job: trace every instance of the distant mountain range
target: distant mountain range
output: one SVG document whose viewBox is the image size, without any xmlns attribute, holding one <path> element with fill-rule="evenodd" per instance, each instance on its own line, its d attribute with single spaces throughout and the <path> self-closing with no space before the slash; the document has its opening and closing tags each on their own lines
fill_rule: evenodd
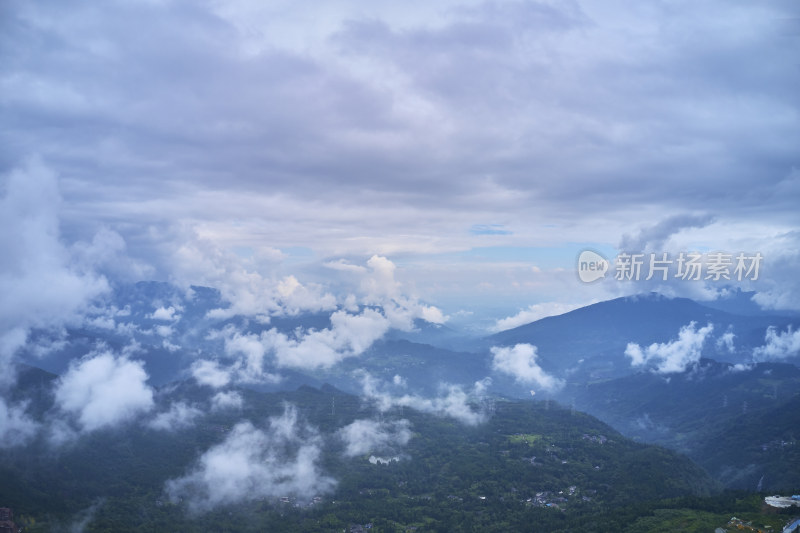
<svg viewBox="0 0 800 533">
<path fill-rule="evenodd" d="M 405 394 L 434 395 L 446 384 L 468 388 L 479 382 L 496 397 L 530 397 L 532 386 L 493 366 L 491 348 L 529 344 L 536 347 L 537 363 L 543 372 L 564 382 L 560 389 L 536 391 L 538 398 L 548 398 L 598 417 L 629 437 L 660 444 L 688 453 L 728 485 L 754 489 L 762 475 L 764 488 L 800 484 L 800 466 L 794 476 L 779 472 L 786 465 L 759 448 L 781 439 L 795 442 L 792 427 L 800 427 L 796 405 L 800 374 L 798 353 L 779 361 L 753 363 L 754 350 L 764 345 L 769 327 L 778 332 L 797 331 L 800 320 L 796 314 L 776 314 L 758 309 L 748 293 L 735 293 L 729 299 L 703 304 L 684 298 L 669 298 L 655 294 L 609 300 L 477 339 L 461 337 L 456 329 L 417 321 L 415 331 L 391 330 L 360 353 L 327 368 L 291 368 L 278 366 L 268 352 L 264 357 L 263 371 L 281 379 L 241 383 L 243 387 L 263 391 L 293 390 L 301 386 L 321 387 L 325 382 L 351 394 L 361 394 L 365 374 L 384 384 L 400 384 Z M 144 361 L 151 385 L 160 386 L 191 379 L 190 367 L 198 358 L 227 364 L 230 358 L 220 332 L 227 330 L 255 338 L 273 329 L 293 340 L 298 332 L 321 331 L 332 327 L 330 313 L 270 317 L 268 321 L 244 316 L 217 318 L 213 310 L 227 306 L 216 289 L 194 286 L 187 292 L 166 283 L 144 282 L 120 287 L 82 323 L 59 333 L 35 331 L 22 362 L 58 374 L 65 372 L 71 361 L 99 348 L 130 352 L 130 357 Z M 697 356 L 678 371 L 658 373 L 649 365 L 634 366 L 626 350 L 631 342 L 646 351 L 651 344 L 668 345 L 673 352 L 684 348 L 675 344 L 681 330 L 693 322 L 696 330 L 712 327 L 699 344 Z M 759 430 L 758 417 L 775 421 L 768 429 Z M 784 459 L 793 457 L 785 445 L 779 450 Z M 725 443 L 726 449 L 715 455 L 715 443 Z M 746 440 L 737 444 L 736 435 Z"/>
<path fill-rule="evenodd" d="M 627 344 L 633 342 L 644 347 L 654 343 L 664 343 L 676 338 L 681 328 L 693 322 L 699 327 L 713 324 L 713 331 L 702 347 L 702 357 L 730 363 L 743 363 L 751 360 L 753 349 L 764 344 L 766 331 L 771 326 L 784 330 L 789 325 L 798 325 L 800 319 L 794 317 L 767 315 L 744 316 L 709 307 L 685 298 L 668 298 L 655 294 L 634 297 L 624 297 L 591 305 L 557 316 L 549 317 L 489 336 L 484 341 L 486 345 L 513 345 L 519 343 L 528 343 L 538 346 L 539 363 L 545 370 L 560 376 L 568 376 L 571 381 L 589 381 L 623 376 L 636 372 L 625 352 Z M 727 332 L 733 333 L 733 351 L 728 345 L 716 343 Z M 742 307 L 737 299 L 735 307 Z"/>
</svg>

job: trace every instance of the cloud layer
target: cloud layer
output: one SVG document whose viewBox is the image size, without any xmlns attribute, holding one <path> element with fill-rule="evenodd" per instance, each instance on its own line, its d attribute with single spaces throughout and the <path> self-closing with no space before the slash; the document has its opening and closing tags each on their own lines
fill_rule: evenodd
<svg viewBox="0 0 800 533">
<path fill-rule="evenodd" d="M 64 177 L 62 233 L 67 243 L 86 242 L 86 262 L 106 261 L 106 272 L 217 286 L 232 306 L 218 314 L 271 315 L 334 310 L 340 295 L 319 284 L 327 275 L 359 275 L 362 261 L 375 255 L 398 260 L 395 275 L 435 301 L 448 301 L 454 312 L 472 301 L 490 301 L 509 314 L 536 301 L 584 302 L 632 289 L 581 285 L 563 271 L 574 269 L 575 246 L 693 247 L 764 252 L 772 267 L 757 287 L 766 306 L 798 307 L 796 201 L 800 187 L 796 86 L 800 80 L 793 52 L 798 43 L 794 4 L 782 1 L 731 4 L 724 1 L 652 5 L 634 9 L 616 0 L 587 3 L 450 1 L 397 8 L 389 4 L 355 1 L 326 6 L 324 18 L 287 3 L 267 8 L 257 2 L 154 2 L 90 5 L 72 0 L 36 2 L 8 0 L 3 7 L 0 71 L 0 173 L 34 172 L 24 158 L 37 153 Z M 61 289 L 47 296 L 55 306 L 23 306 L 21 316 L 33 308 L 69 311 L 82 295 L 99 289 L 92 275 L 63 269 L 63 258 L 34 250 Z M 4 228 L 17 228 L 31 202 L 2 209 Z M 6 230 L 6 251 L 44 241 Z M 35 194 L 38 212 L 51 214 L 54 198 L 47 186 Z M 29 230 L 53 237 L 52 219 L 29 218 Z M 371 261 L 375 281 L 390 271 L 379 260 Z M 364 290 L 387 296 L 392 287 L 364 283 Z M 672 290 L 690 293 L 702 285 L 676 284 Z M 124 247 L 132 260 L 109 262 Z M 435 322 L 435 310 L 420 310 Z"/>
</svg>

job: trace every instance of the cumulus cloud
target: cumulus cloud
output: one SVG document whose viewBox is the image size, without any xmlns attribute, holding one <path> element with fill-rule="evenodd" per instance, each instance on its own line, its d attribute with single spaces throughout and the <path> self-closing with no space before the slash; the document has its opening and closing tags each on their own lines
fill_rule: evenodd
<svg viewBox="0 0 800 533">
<path fill-rule="evenodd" d="M 800 330 L 793 330 L 792 326 L 788 326 L 786 331 L 778 332 L 777 328 L 772 326 L 767 329 L 765 336 L 765 345 L 755 348 L 753 355 L 754 361 L 760 361 L 779 360 L 794 357 L 800 354 Z"/>
<path fill-rule="evenodd" d="M 153 313 L 148 315 L 147 317 L 155 320 L 170 321 L 176 321 L 180 319 L 180 315 L 175 308 L 176 307 L 170 306 L 166 308 L 162 306 L 156 309 Z"/>
<path fill-rule="evenodd" d="M 148 377 L 142 362 L 129 360 L 126 356 L 116 356 L 109 352 L 105 352 L 88 356 L 71 364 L 69 369 L 58 381 L 55 387 L 55 402 L 59 409 L 75 417 L 82 430 L 89 431 L 122 423 L 152 409 L 154 404 L 153 391 L 146 383 Z"/>
<path fill-rule="evenodd" d="M 583 304 L 571 304 L 556 302 L 547 302 L 549 303 L 534 304 L 512 316 L 497 320 L 496 324 L 491 329 L 492 332 L 499 332 L 514 328 L 551 316 L 563 314 L 583 306 Z"/>
<path fill-rule="evenodd" d="M 183 402 L 176 402 L 171 405 L 169 409 L 156 415 L 152 420 L 147 423 L 147 426 L 153 429 L 167 431 L 172 431 L 187 428 L 192 426 L 197 418 L 202 416 L 203 412 L 199 408 L 187 404 Z"/>
<path fill-rule="evenodd" d="M 360 376 L 363 395 L 375 404 L 380 411 L 384 412 L 397 407 L 407 407 L 418 411 L 432 414 L 438 416 L 453 418 L 466 425 L 477 425 L 484 422 L 488 416 L 484 408 L 484 401 L 486 389 L 491 381 L 489 378 L 476 382 L 470 391 L 465 391 L 463 387 L 457 385 L 445 384 L 440 385 L 439 395 L 431 398 L 406 393 L 398 395 L 392 393 L 384 383 L 365 372 L 361 372 Z"/>
<path fill-rule="evenodd" d="M 308 499 L 333 489 L 335 481 L 323 473 L 318 463 L 321 451 L 321 439 L 315 431 L 299 421 L 296 409 L 288 404 L 281 416 L 270 418 L 268 426 L 261 430 L 248 421 L 237 423 L 226 436 L 224 441 L 204 452 L 191 471 L 182 477 L 168 481 L 164 488 L 173 501 L 184 500 L 191 512 L 200 513 L 219 506 L 264 498 L 276 498 L 282 496 L 294 496 Z"/>
<path fill-rule="evenodd" d="M 360 314 L 352 314 L 342 310 L 334 313 L 330 316 L 331 329 L 311 330 L 301 333 L 295 339 L 273 329 L 265 334 L 265 340 L 274 353 L 276 361 L 279 366 L 298 368 L 307 368 L 330 367 L 345 358 L 360 355 L 389 330 L 390 322 L 383 314 L 373 309 L 364 309 Z"/>
<path fill-rule="evenodd" d="M 366 419 L 358 419 L 338 431 L 338 435 L 345 445 L 344 455 L 351 457 L 373 452 L 392 450 L 407 444 L 411 437 L 410 425 L 409 421 L 404 419 L 392 422 L 384 422 Z"/>
<path fill-rule="evenodd" d="M 690 365 L 699 361 L 704 342 L 713 330 L 713 323 L 697 330 L 695 322 L 691 322 L 681 328 L 678 335 L 678 339 L 665 343 L 654 343 L 644 349 L 636 343 L 628 343 L 624 354 L 631 358 L 631 366 L 644 366 L 650 364 L 655 364 L 655 371 L 662 374 L 680 372 L 685 371 Z"/>
<path fill-rule="evenodd" d="M 223 338 L 225 354 L 238 360 L 233 366 L 226 370 L 207 362 L 198 362 L 193 365 L 193 372 L 196 379 L 203 379 L 205 383 L 218 382 L 220 387 L 225 385 L 223 371 L 241 380 L 277 382 L 279 377 L 264 371 L 269 364 L 279 367 L 305 369 L 328 368 L 346 358 L 360 355 L 389 330 L 390 322 L 379 310 L 367 308 L 356 314 L 341 310 L 330 314 L 331 327 L 322 329 L 307 329 L 299 328 L 288 334 L 273 328 L 258 334 L 242 332 L 231 326 L 212 334 L 212 338 Z"/>
<path fill-rule="evenodd" d="M 522 343 L 511 347 L 492 347 L 490 350 L 493 356 L 492 365 L 494 369 L 513 376 L 517 382 L 535 385 L 545 390 L 551 391 L 560 389 L 564 385 L 564 381 L 548 374 L 537 364 L 537 347 L 526 343 Z"/>
<path fill-rule="evenodd" d="M 367 304 L 381 307 L 385 316 L 389 320 L 391 327 L 405 331 L 410 331 L 414 329 L 414 322 L 417 318 L 435 324 L 444 324 L 448 318 L 436 307 L 423 304 L 416 298 L 403 294 L 402 285 L 395 277 L 396 265 L 386 257 L 374 255 L 367 262 L 367 268 L 362 277 L 361 288 L 363 301 Z"/>
<path fill-rule="evenodd" d="M 267 323 L 270 316 L 297 315 L 304 312 L 330 311 L 336 308 L 336 298 L 317 284 L 303 284 L 293 275 L 276 277 L 269 264 L 264 264 L 255 258 L 244 258 L 217 246 L 210 240 L 190 232 L 175 236 L 181 243 L 173 253 L 170 262 L 170 269 L 175 272 L 174 277 L 176 281 L 186 286 L 199 283 L 217 288 L 228 306 L 209 310 L 208 317 L 218 319 L 226 319 L 237 315 L 258 317 Z"/>
</svg>

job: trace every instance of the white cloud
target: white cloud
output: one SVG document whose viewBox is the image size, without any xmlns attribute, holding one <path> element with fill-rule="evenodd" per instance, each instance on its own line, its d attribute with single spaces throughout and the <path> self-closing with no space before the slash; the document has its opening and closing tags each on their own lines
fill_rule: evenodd
<svg viewBox="0 0 800 533">
<path fill-rule="evenodd" d="M 310 369 L 322 367 L 327 369 L 345 358 L 360 355 L 387 332 L 390 326 L 389 321 L 378 311 L 369 308 L 356 315 L 343 311 L 336 311 L 330 317 L 331 327 L 320 330 L 297 330 L 291 336 L 273 329 L 258 335 L 240 333 L 231 328 L 224 330 L 225 350 L 228 355 L 243 355 L 243 367 L 251 376 L 259 376 L 263 370 L 264 360 L 267 353 L 274 355 L 275 364 L 280 367 Z"/>
<path fill-rule="evenodd" d="M 483 402 L 486 388 L 491 381 L 489 378 L 475 383 L 471 391 L 465 391 L 462 386 L 445 384 L 440 385 L 440 394 L 432 399 L 412 394 L 395 395 L 388 391 L 386 385 L 365 372 L 361 372 L 362 394 L 368 399 L 374 402 L 379 410 L 384 411 L 399 407 L 407 407 L 415 410 L 440 416 L 453 418 L 466 425 L 477 425 L 487 420 L 487 415 L 483 408 Z M 477 403 L 477 408 L 473 407 Z"/>
<path fill-rule="evenodd" d="M 211 406 L 213 411 L 216 411 L 232 409 L 238 409 L 242 407 L 244 403 L 242 396 L 238 392 L 232 391 L 219 391 L 211 399 Z"/>
<path fill-rule="evenodd" d="M 444 324 L 449 319 L 438 308 L 420 303 L 417 298 L 404 295 L 402 291 L 402 284 L 395 279 L 396 265 L 386 257 L 374 255 L 367 262 L 368 269 L 363 273 L 360 287 L 364 303 L 381 307 L 384 315 L 389 321 L 391 327 L 406 331 L 414 330 L 414 320 L 421 319 L 434 324 Z"/>
<path fill-rule="evenodd" d="M 493 356 L 492 365 L 494 369 L 513 376 L 517 382 L 535 385 L 545 390 L 551 391 L 560 389 L 564 385 L 564 381 L 548 374 L 537 364 L 537 347 L 523 342 L 512 347 L 492 347 L 490 350 Z"/>
<path fill-rule="evenodd" d="M 83 430 L 90 431 L 124 422 L 153 408 L 153 391 L 146 383 L 148 377 L 142 362 L 130 360 L 123 356 L 117 357 L 107 351 L 84 358 L 71 364 L 69 370 L 59 379 L 55 389 L 55 403 L 62 411 L 74 415 Z"/>
<path fill-rule="evenodd" d="M 560 315 L 568 312 L 583 306 L 583 304 L 571 304 L 556 302 L 548 302 L 546 303 L 534 304 L 512 316 L 497 320 L 496 324 L 490 330 L 496 332 L 504 331 L 510 329 L 536 321 L 546 317 Z"/>
<path fill-rule="evenodd" d="M 385 422 L 366 419 L 358 419 L 338 431 L 338 435 L 345 444 L 345 455 L 351 457 L 377 451 L 393 450 L 408 443 L 411 437 L 410 424 L 406 419 L 390 422 Z"/>
<path fill-rule="evenodd" d="M 270 418 L 267 429 L 259 429 L 249 422 L 240 422 L 233 427 L 223 442 L 207 450 L 199 459 L 195 467 L 183 477 L 169 480 L 164 487 L 173 501 L 183 498 L 191 512 L 204 512 L 221 505 L 284 496 L 294 496 L 308 499 L 333 489 L 336 481 L 322 473 L 318 463 L 321 450 L 321 440 L 316 432 L 300 423 L 295 408 L 287 405 L 282 416 Z"/>
<path fill-rule="evenodd" d="M 636 343 L 628 343 L 624 354 L 631 358 L 631 366 L 643 366 L 652 363 L 656 365 L 655 371 L 659 373 L 667 373 L 682 372 L 686 370 L 688 366 L 699 361 L 704 342 L 713 330 L 713 323 L 697 330 L 695 321 L 681 328 L 678 335 L 678 339 L 667 343 L 654 343 L 644 349 Z"/>
<path fill-rule="evenodd" d="M 203 414 L 201 410 L 194 406 L 189 405 L 183 402 L 176 402 L 171 405 L 168 411 L 159 413 L 153 419 L 147 423 L 148 427 L 158 430 L 169 431 L 173 431 L 186 428 L 192 426 L 195 420 Z"/>
<path fill-rule="evenodd" d="M 382 457 L 371 455 L 368 460 L 371 464 L 376 465 L 378 464 L 387 465 L 393 462 L 399 462 L 400 459 L 399 456 L 387 457 Z"/>
<path fill-rule="evenodd" d="M 753 355 L 755 361 L 760 361 L 779 360 L 797 356 L 800 352 L 800 329 L 793 331 L 790 325 L 785 332 L 778 332 L 777 328 L 772 326 L 767 329 L 765 336 L 765 345 L 755 348 Z"/>
<path fill-rule="evenodd" d="M 175 307 L 171 306 L 167 308 L 161 306 L 156 309 L 153 313 L 146 317 L 155 320 L 172 321 L 176 321 L 180 319 L 180 314 L 177 313 Z"/>
<path fill-rule="evenodd" d="M 318 365 L 327 366 L 347 356 L 356 356 L 361 354 L 386 333 L 389 328 L 388 320 L 381 313 L 372 309 L 366 309 L 358 314 L 352 314 L 342 311 L 335 312 L 330 317 L 331 329 L 311 332 L 303 338 L 299 344 L 295 346 L 297 353 L 292 353 L 292 347 L 288 350 L 276 349 L 276 356 L 279 363 L 289 366 L 295 363 L 299 366 L 306 366 L 307 358 L 300 362 L 303 355 L 310 355 L 307 349 L 321 343 L 337 353 L 331 360 L 315 361 L 312 366 Z"/>
<path fill-rule="evenodd" d="M 231 380 L 230 370 L 221 367 L 218 362 L 209 360 L 197 360 L 190 366 L 190 371 L 197 382 L 202 385 L 206 385 L 215 388 L 220 388 L 226 386 Z"/>
</svg>

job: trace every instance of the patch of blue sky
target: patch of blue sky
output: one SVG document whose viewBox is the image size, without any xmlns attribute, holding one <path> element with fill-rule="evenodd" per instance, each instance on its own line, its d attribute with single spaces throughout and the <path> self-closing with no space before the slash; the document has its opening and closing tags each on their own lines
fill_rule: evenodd
<svg viewBox="0 0 800 533">
<path fill-rule="evenodd" d="M 470 228 L 469 233 L 473 235 L 510 235 L 514 233 L 509 230 L 505 229 L 505 226 L 501 224 L 475 224 Z"/>
<path fill-rule="evenodd" d="M 530 246 L 502 246 L 476 247 L 469 250 L 458 252 L 439 254 L 439 259 L 450 259 L 469 262 L 492 263 L 529 263 L 542 269 L 565 268 L 574 268 L 577 258 L 581 251 L 588 249 L 598 252 L 609 260 L 613 260 L 617 253 L 616 248 L 606 243 L 588 242 L 590 243 L 566 243 L 562 245 L 552 247 Z"/>
</svg>

